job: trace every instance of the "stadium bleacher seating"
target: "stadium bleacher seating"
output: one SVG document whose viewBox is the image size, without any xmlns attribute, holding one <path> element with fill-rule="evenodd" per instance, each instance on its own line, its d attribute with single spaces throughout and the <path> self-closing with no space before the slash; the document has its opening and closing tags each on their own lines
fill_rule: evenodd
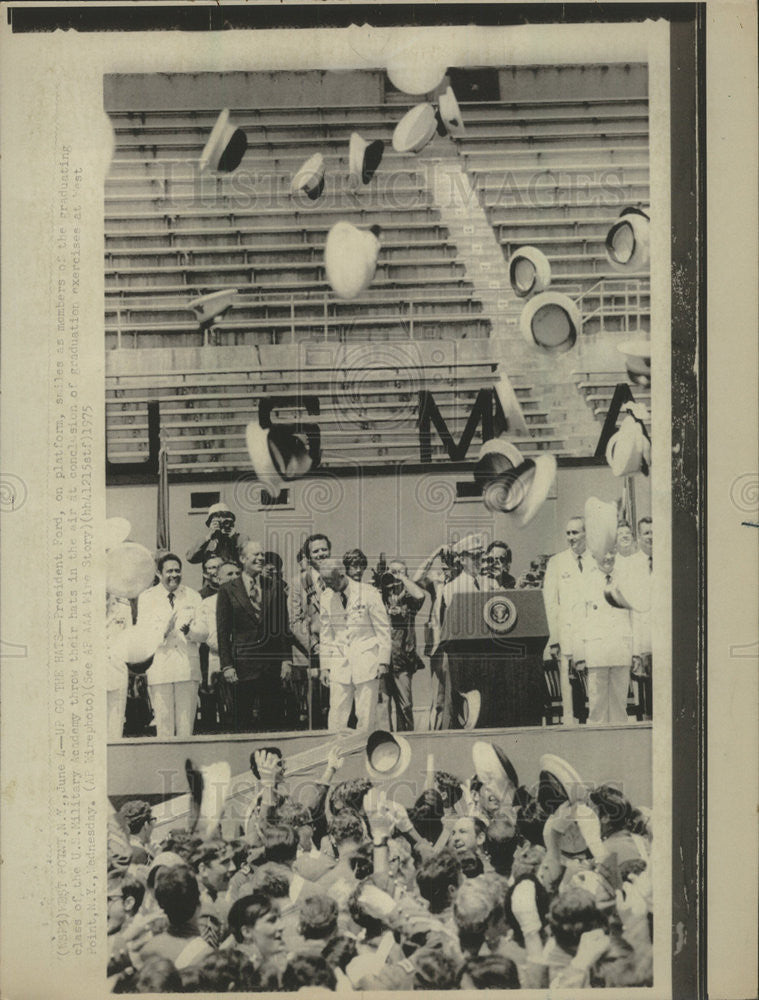
<svg viewBox="0 0 759 1000">
<path fill-rule="evenodd" d="M 303 382 L 303 374 L 284 366 L 288 350 L 363 344 L 353 422 L 342 413 L 339 375 L 307 367 L 308 383 L 323 401 L 320 419 L 325 463 L 411 461 L 419 454 L 415 393 L 430 386 L 451 429 L 461 426 L 479 389 L 493 387 L 507 363 L 503 347 L 492 340 L 494 304 L 476 292 L 458 248 L 433 201 L 425 176 L 429 165 L 393 151 L 390 142 L 395 123 L 414 102 L 394 95 L 385 103 L 349 106 L 234 108 L 234 121 L 247 132 L 248 148 L 239 170 L 229 176 L 200 175 L 196 164 L 219 109 L 110 111 L 117 143 L 105 190 L 105 342 L 107 353 L 107 442 L 110 461 L 133 461 L 147 450 L 147 402 L 159 399 L 173 472 L 232 469 L 247 465 L 243 426 L 255 416 L 258 396 Z M 588 331 L 640 329 L 651 305 L 646 274 L 624 281 L 610 272 L 604 252 L 605 233 L 623 205 L 648 203 L 648 101 L 639 96 L 461 102 L 467 132 L 453 146 L 475 189 L 506 260 L 520 245 L 535 244 L 550 257 L 555 285 L 580 298 Z M 336 299 L 326 282 L 322 254 L 328 230 L 338 219 L 382 227 L 382 251 L 371 289 L 351 303 Z M 508 369 L 530 433 L 522 450 L 571 454 L 570 434 L 551 417 L 539 378 Z M 377 351 L 410 343 L 413 353 L 431 349 L 435 342 L 476 348 L 471 364 L 465 351 L 447 370 L 431 363 L 424 376 L 377 368 Z M 348 188 L 348 140 L 353 131 L 385 141 L 384 158 L 371 184 L 357 192 Z M 290 178 L 307 155 L 318 150 L 325 156 L 328 184 L 315 203 L 289 193 Z M 599 419 L 624 371 L 621 359 L 617 370 L 577 375 L 577 389 Z M 200 329 L 190 304 L 196 296 L 232 286 L 241 292 L 231 310 L 208 329 Z M 136 351 L 148 357 L 136 372 L 129 355 Z M 260 359 L 274 351 L 277 359 L 267 367 Z M 434 455 L 442 456 L 440 442 L 433 437 Z"/>
</svg>

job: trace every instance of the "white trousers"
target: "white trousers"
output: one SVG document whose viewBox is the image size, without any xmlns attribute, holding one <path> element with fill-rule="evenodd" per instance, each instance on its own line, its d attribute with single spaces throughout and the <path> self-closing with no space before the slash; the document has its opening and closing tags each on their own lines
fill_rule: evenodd
<svg viewBox="0 0 759 1000">
<path fill-rule="evenodd" d="M 562 702 L 562 724 L 566 726 L 577 726 L 578 722 L 573 713 L 573 705 L 572 688 L 569 677 L 569 669 L 570 657 L 566 656 L 562 654 L 559 658 L 559 664 L 560 686 Z"/>
<path fill-rule="evenodd" d="M 128 691 L 128 681 L 123 686 L 107 692 L 107 737 L 110 740 L 122 738 L 125 717 L 125 713 Z"/>
<path fill-rule="evenodd" d="M 199 681 L 182 681 L 179 682 L 149 685 L 149 692 L 154 714 L 157 738 L 164 738 L 176 736 L 184 738 L 192 736 L 198 701 Z"/>
<path fill-rule="evenodd" d="M 605 667 L 588 667 L 588 691 L 589 711 L 588 724 L 605 724 L 622 725 L 628 723 L 627 706 L 627 699 L 630 681 L 630 665 Z"/>
<path fill-rule="evenodd" d="M 347 725 L 354 698 L 358 730 L 374 730 L 377 711 L 379 679 L 375 679 L 357 684 L 350 683 L 345 684 L 332 681 L 330 685 L 330 704 L 328 720 L 328 730 L 333 731 L 344 729 Z"/>
</svg>

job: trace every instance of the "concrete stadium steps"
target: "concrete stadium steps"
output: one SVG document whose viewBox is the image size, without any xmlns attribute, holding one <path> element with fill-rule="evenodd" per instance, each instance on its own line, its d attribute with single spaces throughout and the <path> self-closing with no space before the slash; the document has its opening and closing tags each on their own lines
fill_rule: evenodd
<svg viewBox="0 0 759 1000">
<path fill-rule="evenodd" d="M 311 129 L 319 136 L 332 134 L 348 137 L 352 131 L 364 129 L 389 132 L 404 113 L 425 98 L 411 99 L 406 98 L 371 105 L 363 104 L 322 107 L 231 108 L 230 123 L 256 136 L 276 137 L 280 131 L 289 136 L 293 130 L 306 132 Z M 601 126 L 607 121 L 647 121 L 647 95 L 616 98 L 572 98 L 508 101 L 459 102 L 464 121 L 468 129 L 485 129 L 494 124 L 500 126 L 505 122 L 543 123 L 589 121 Z M 145 138 L 152 140 L 179 134 L 196 137 L 202 147 L 216 120 L 220 109 L 176 110 L 166 109 L 143 111 L 110 111 L 118 147 Z"/>
<path fill-rule="evenodd" d="M 235 287 L 222 275 L 212 279 L 187 275 L 172 275 L 169 280 L 160 280 L 160 275 L 153 275 L 149 285 L 120 285 L 115 278 L 108 283 L 105 290 L 106 302 L 127 304 L 136 298 L 149 296 L 159 302 L 162 296 L 184 296 L 187 300 L 205 293 Z M 394 273 L 390 276 L 377 276 L 372 283 L 372 290 L 381 294 L 388 293 L 390 302 L 406 302 L 411 294 L 427 291 L 461 291 L 462 295 L 471 292 L 471 285 L 464 277 L 444 271 L 439 271 L 427 277 L 422 284 L 414 273 Z M 246 292 L 262 301 L 287 297 L 311 297 L 320 304 L 329 292 L 322 281 L 297 280 L 271 284 L 262 279 L 244 288 Z"/>
<path fill-rule="evenodd" d="M 385 341 L 406 342 L 412 332 L 419 340 L 460 339 L 488 339 L 491 323 L 488 317 L 458 313 L 438 313 L 433 316 L 416 318 L 412 324 L 399 317 L 306 318 L 291 320 L 228 321 L 214 326 L 212 334 L 183 324 L 154 324 L 150 326 L 105 326 L 106 349 L 126 347 L 130 342 L 134 349 L 161 349 L 170 340 L 177 347 L 201 346 L 209 343 L 215 346 L 272 345 L 312 341 L 316 338 L 335 343 Z"/>
<path fill-rule="evenodd" d="M 227 287 L 235 287 L 240 284 L 271 284 L 273 290 L 315 286 L 326 291 L 328 289 L 323 262 L 304 262 L 290 261 L 277 263 L 250 260 L 224 264 L 182 264 L 148 267 L 108 267 L 104 268 L 106 289 L 129 286 L 148 289 L 153 284 L 189 284 L 192 277 L 194 285 L 222 284 Z M 376 275 L 381 279 L 405 278 L 422 287 L 428 279 L 434 279 L 442 269 L 454 277 L 465 277 L 466 272 L 463 264 L 447 256 L 433 258 L 382 260 L 378 262 Z"/>
<path fill-rule="evenodd" d="M 643 387 L 630 383 L 625 372 L 610 372 L 606 374 L 596 373 L 586 378 L 578 378 L 577 386 L 594 416 L 602 424 L 607 414 L 617 385 L 621 383 L 629 383 L 631 391 L 636 402 L 644 403 L 650 410 L 651 402 L 651 389 Z M 647 420 L 647 427 L 651 432 L 651 421 Z"/>
<path fill-rule="evenodd" d="M 492 386 L 507 370 L 523 410 L 530 448 L 565 454 L 588 454 L 587 421 L 598 435 L 592 415 L 562 362 L 552 368 L 521 342 L 504 262 L 516 244 L 535 243 L 548 251 L 559 287 L 573 289 L 591 315 L 585 328 L 627 328 L 629 296 L 603 312 L 591 288 L 607 272 L 602 240 L 620 208 L 608 191 L 626 201 L 647 199 L 648 111 L 646 95 L 589 97 L 566 88 L 559 100 L 535 97 L 517 81 L 519 100 L 460 102 L 467 134 L 460 140 L 437 137 L 428 149 L 465 165 L 474 186 L 473 199 L 489 234 L 488 262 L 474 250 L 483 233 L 469 234 L 433 201 L 430 157 L 396 154 L 390 143 L 395 122 L 418 101 L 392 94 L 384 105 L 232 109 L 232 123 L 246 130 L 249 146 L 234 175 L 200 175 L 198 159 L 218 115 L 218 109 L 112 113 L 117 145 L 106 185 L 106 343 L 108 368 L 126 355 L 119 378 L 108 378 L 109 450 L 141 448 L 148 399 L 158 398 L 182 450 L 171 457 L 174 472 L 233 471 L 250 467 L 241 434 L 250 395 L 298 390 L 357 392 L 360 433 L 341 425 L 338 412 L 325 412 L 325 463 L 418 461 L 418 430 L 411 424 L 391 435 L 386 413 L 413 402 L 423 372 L 451 429 L 482 386 Z M 360 226 L 383 226 L 383 252 L 369 295 L 356 303 L 331 302 L 323 267 L 323 244 L 330 226 L 343 217 Z M 322 353 L 358 349 L 340 381 L 331 371 L 268 369 L 264 360 L 271 352 L 309 353 L 316 340 Z M 370 186 L 348 191 L 348 142 L 352 132 L 385 141 L 383 160 Z M 188 305 L 193 296 L 230 287 L 241 288 L 240 300 L 208 335 L 202 334 Z M 326 158 L 326 191 L 315 203 L 288 193 L 292 176 L 308 155 L 319 150 Z M 186 370 L 176 384 L 162 383 L 163 373 L 182 367 L 178 359 L 197 355 L 202 386 Z M 234 355 L 241 369 L 230 384 L 207 369 Z M 366 352 L 383 351 L 398 359 L 395 373 L 376 369 Z M 457 354 L 445 372 L 430 362 L 431 353 Z M 485 351 L 480 368 L 460 357 Z M 445 457 L 433 433 L 434 455 Z M 202 348 L 207 335 L 215 346 Z"/>
<path fill-rule="evenodd" d="M 478 315 L 483 311 L 482 303 L 472 298 L 473 287 L 465 285 L 462 290 L 420 291 L 408 294 L 402 302 L 392 301 L 376 290 L 351 300 L 340 300 L 328 294 L 295 296 L 284 293 L 262 296 L 253 289 L 241 288 L 229 315 L 242 319 L 252 319 L 313 316 L 316 309 L 321 317 L 388 316 L 434 315 L 440 306 L 448 310 L 459 310 Z M 121 321 L 149 324 L 155 322 L 197 322 L 191 306 L 194 297 L 186 290 L 176 294 L 167 294 L 159 299 L 151 295 L 143 296 L 137 294 L 126 299 L 110 295 L 106 300 L 106 323 L 118 315 Z"/>
<path fill-rule="evenodd" d="M 617 385 L 621 383 L 629 384 L 631 392 L 635 400 L 646 405 L 650 414 L 651 400 L 651 389 L 630 383 L 625 367 L 623 358 L 616 346 L 628 337 L 612 337 L 606 336 L 591 338 L 582 358 L 577 361 L 574 368 L 574 378 L 578 391 L 596 420 L 602 424 L 605 419 Z M 627 331 L 627 335 L 647 336 L 647 332 L 640 331 Z M 650 433 L 651 425 L 649 420 L 647 424 Z"/>
<path fill-rule="evenodd" d="M 493 204 L 486 207 L 488 217 L 493 227 L 518 226 L 527 232 L 527 238 L 532 227 L 538 233 L 541 227 L 541 217 L 551 221 L 546 222 L 555 227 L 561 219 L 566 220 L 566 231 L 571 233 L 574 227 L 608 222 L 609 226 L 627 204 L 623 201 L 618 201 L 613 204 L 604 203 L 600 198 L 588 199 L 584 198 L 573 201 L 549 198 L 540 206 L 525 203 L 501 204 Z"/>
<path fill-rule="evenodd" d="M 284 171 L 266 163 L 261 168 L 241 167 L 231 174 L 223 175 L 194 173 L 187 177 L 177 176 L 173 173 L 152 176 L 136 174 L 110 176 L 107 181 L 106 192 L 108 200 L 158 196 L 170 201 L 192 198 L 199 202 L 212 196 L 228 195 L 242 201 L 247 198 L 291 198 L 291 184 L 295 171 L 300 164 L 294 164 L 292 171 Z M 404 165 L 386 165 L 377 170 L 369 186 L 354 189 L 349 186 L 347 166 L 344 170 L 334 169 L 325 176 L 324 190 L 320 198 L 326 201 L 339 197 L 360 197 L 369 190 L 387 197 L 407 201 L 421 187 L 416 166 L 408 162 Z M 300 194 L 296 198 L 297 203 L 305 207 L 310 203 L 306 195 Z"/>
<path fill-rule="evenodd" d="M 193 246 L 201 242 L 210 247 L 248 245 L 256 240 L 272 248 L 284 247 L 323 246 L 332 223 L 325 222 L 304 224 L 291 223 L 281 226 L 261 225 L 257 218 L 233 219 L 222 215 L 203 219 L 204 224 L 187 224 L 171 227 L 168 219 L 158 219 L 159 225 L 147 227 L 136 226 L 130 230 L 108 232 L 105 237 L 106 253 L 113 249 L 160 247 L 168 248 Z M 448 235 L 447 229 L 434 219 L 387 224 L 382 227 L 383 246 L 428 239 L 445 242 Z"/>
<path fill-rule="evenodd" d="M 405 339 L 429 335 L 444 336 L 452 325 L 455 337 L 466 337 L 476 331 L 487 333 L 491 323 L 484 314 L 482 303 L 473 299 L 471 287 L 452 292 L 424 294 L 416 291 L 410 296 L 395 302 L 377 297 L 346 302 L 331 297 L 311 298 L 280 295 L 259 297 L 243 290 L 231 311 L 213 325 L 214 337 L 260 330 L 276 333 L 278 338 L 305 339 L 328 338 L 331 332 L 349 340 L 359 337 L 396 335 Z M 127 337 L 136 347 L 163 346 L 164 335 L 185 335 L 201 345 L 205 340 L 190 305 L 192 296 L 186 293 L 181 296 L 172 295 L 157 301 L 153 298 L 136 298 L 123 301 L 111 297 L 106 300 L 105 329 L 107 348 Z M 311 338 L 304 337 L 310 330 Z"/>
<path fill-rule="evenodd" d="M 264 264 L 323 261 L 325 243 L 291 243 L 282 245 L 270 244 L 264 239 L 250 242 L 216 246 L 196 238 L 191 245 L 162 247 L 158 246 L 115 248 L 107 248 L 105 252 L 106 265 L 128 268 L 172 266 L 179 264 L 231 264 L 239 262 L 247 264 L 253 261 Z M 423 260 L 434 252 L 436 258 L 455 258 L 456 246 L 446 237 L 418 236 L 411 240 L 383 240 L 379 257 L 381 261 L 408 260 Z"/>
<path fill-rule="evenodd" d="M 161 425 L 174 437 L 186 437 L 196 441 L 208 436 L 243 441 L 246 426 L 257 419 L 257 407 L 251 405 L 247 412 L 222 410 L 201 415 L 193 410 L 183 410 L 177 415 L 165 406 L 161 411 Z M 387 412 L 373 410 L 367 414 L 347 409 L 340 413 L 323 412 L 317 419 L 324 439 L 346 435 L 414 432 L 414 428 L 398 428 L 399 418 L 409 416 L 402 406 L 389 404 Z M 140 437 L 145 443 L 148 425 L 146 408 L 139 416 L 128 414 L 109 414 L 106 426 L 109 441 L 116 445 Z M 558 429 L 546 423 L 546 414 L 533 413 L 530 425 L 536 446 L 546 439 L 556 440 Z M 452 433 L 461 432 L 466 421 L 457 407 L 439 408 Z M 291 421 L 300 415 L 293 411 L 278 411 L 278 420 Z"/>
<path fill-rule="evenodd" d="M 503 206 L 524 208 L 538 212 L 565 206 L 569 208 L 594 205 L 618 209 L 616 215 L 625 205 L 647 205 L 650 199 L 648 181 L 620 184 L 615 181 L 614 186 L 603 181 L 574 185 L 570 183 L 560 185 L 551 183 L 535 186 L 528 180 L 521 188 L 507 178 L 486 183 L 478 183 L 478 195 L 485 209 Z"/>
<path fill-rule="evenodd" d="M 475 145 L 470 148 L 465 135 L 457 140 L 458 154 L 464 159 L 467 169 L 476 171 L 489 169 L 521 171 L 526 170 L 579 169 L 590 170 L 623 167 L 637 167 L 649 164 L 649 147 L 647 142 L 638 144 L 626 144 L 622 147 L 606 142 L 601 142 L 586 146 L 557 147 L 553 145 L 541 146 L 526 144 L 522 147 L 508 150 L 507 157 L 495 142 L 484 146 Z"/>
<path fill-rule="evenodd" d="M 252 352 L 239 348 L 157 350 L 153 352 L 115 351 L 107 354 L 106 411 L 108 456 L 112 462 L 139 461 L 147 455 L 147 402 L 159 401 L 162 427 L 167 430 L 171 469 L 176 472 L 236 470 L 250 466 L 243 439 L 246 424 L 257 416 L 258 398 L 267 395 L 318 395 L 321 401 L 321 415 L 309 418 L 289 405 L 275 412 L 278 420 L 311 419 L 320 424 L 325 466 L 349 463 L 380 464 L 389 461 L 419 462 L 418 391 L 429 388 L 452 433 L 458 438 L 479 390 L 494 386 L 501 374 L 487 341 L 443 342 L 408 342 L 343 346 L 325 343 L 300 344 L 295 357 L 291 349 L 263 347 Z M 525 452 L 562 451 L 565 443 L 560 429 L 549 424 L 548 414 L 540 409 L 530 380 L 514 376 L 513 388 L 525 411 L 530 436 L 519 440 Z M 434 458 L 448 458 L 435 432 L 431 439 Z M 480 442 L 479 432 L 469 451 L 475 454 Z"/>
<path fill-rule="evenodd" d="M 133 206 L 124 212 L 106 206 L 105 221 L 106 239 L 134 232 L 181 232 L 204 228 L 217 228 L 227 224 L 232 230 L 254 226 L 259 232 L 327 230 L 339 219 L 344 218 L 358 226 L 369 226 L 375 221 L 376 205 L 363 199 L 338 205 L 315 202 L 308 206 L 296 204 L 294 200 L 282 200 L 281 205 L 257 204 L 253 207 L 221 202 L 165 206 L 159 212 L 152 200 L 140 209 Z M 420 196 L 419 204 L 406 206 L 396 205 L 386 206 L 383 212 L 384 225 L 391 229 L 398 227 L 432 226 L 439 222 L 439 213 L 431 207 L 428 196 L 423 203 Z"/>
<path fill-rule="evenodd" d="M 341 216 L 347 212 L 351 215 L 356 211 L 380 213 L 424 210 L 429 204 L 425 190 L 409 182 L 399 183 L 390 173 L 358 192 L 348 191 L 342 186 L 329 186 L 320 201 L 311 203 L 304 197 L 293 198 L 288 184 L 277 187 L 269 184 L 266 177 L 254 177 L 249 181 L 241 181 L 237 187 L 231 182 L 205 178 L 197 184 L 188 183 L 183 190 L 173 189 L 168 197 L 160 186 L 146 181 L 136 190 L 123 192 L 106 181 L 105 196 L 106 217 L 116 213 L 128 213 L 134 216 L 149 212 L 157 214 L 179 214 L 187 210 L 210 209 L 227 213 L 254 208 L 262 215 L 299 211 L 308 216 L 324 210 Z"/>
</svg>

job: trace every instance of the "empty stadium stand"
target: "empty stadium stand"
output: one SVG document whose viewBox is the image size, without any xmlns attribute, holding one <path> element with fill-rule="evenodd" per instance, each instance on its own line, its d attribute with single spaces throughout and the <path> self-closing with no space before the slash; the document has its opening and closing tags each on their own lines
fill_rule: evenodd
<svg viewBox="0 0 759 1000">
<path fill-rule="evenodd" d="M 477 394 L 507 375 L 520 403 L 528 436 L 519 444 L 528 455 L 548 449 L 562 455 L 587 455 L 592 428 L 624 373 L 621 357 L 604 373 L 592 365 L 595 338 L 645 328 L 650 308 L 648 275 L 622 279 L 609 271 L 603 247 L 606 230 L 624 204 L 648 204 L 648 103 L 640 67 L 630 80 L 590 97 L 580 88 L 532 98 L 516 85 L 518 99 L 460 100 L 467 134 L 453 143 L 439 138 L 424 157 L 398 155 L 390 144 L 395 123 L 414 102 L 377 84 L 378 100 L 343 104 L 232 107 L 234 122 L 248 134 L 248 148 L 240 168 L 231 175 L 200 175 L 196 164 L 218 113 L 218 107 L 163 107 L 160 98 L 144 108 L 109 107 L 117 143 L 105 189 L 105 325 L 108 459 L 113 463 L 138 461 L 148 452 L 147 403 L 158 400 L 173 473 L 230 472 L 248 465 L 243 433 L 264 394 L 307 390 L 320 396 L 323 465 L 419 461 L 418 392 L 430 388 L 453 435 L 458 438 Z M 505 259 L 525 243 L 539 246 L 551 259 L 555 285 L 580 300 L 588 343 L 576 376 L 516 349 L 519 302 L 504 300 Z M 474 280 L 472 253 L 435 199 L 434 169 L 443 144 L 469 178 L 499 249 L 499 281 Z M 382 249 L 375 277 L 368 291 L 349 303 L 335 298 L 326 281 L 322 252 L 328 230 L 338 219 L 382 227 Z M 348 183 L 348 139 L 353 131 L 386 142 L 383 160 L 371 184 L 354 191 Z M 315 150 L 325 155 L 328 183 L 317 202 L 292 196 L 288 187 L 297 167 Z M 201 330 L 190 305 L 195 296 L 229 287 L 240 290 L 232 309 L 211 326 Z M 319 348 L 336 363 L 307 364 L 304 357 Z M 575 409 L 560 400 L 565 383 L 576 393 Z M 433 433 L 433 458 L 448 458 Z M 279 420 L 295 416 L 283 408 Z"/>
</svg>

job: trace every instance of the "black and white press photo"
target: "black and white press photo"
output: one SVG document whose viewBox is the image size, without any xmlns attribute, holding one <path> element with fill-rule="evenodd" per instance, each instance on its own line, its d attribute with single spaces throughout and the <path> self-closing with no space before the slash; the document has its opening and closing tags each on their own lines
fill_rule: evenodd
<svg viewBox="0 0 759 1000">
<path fill-rule="evenodd" d="M 347 68 L 329 51 L 318 66 L 197 73 L 108 74 L 102 88 L 114 144 L 104 192 L 106 532 L 109 774 L 109 980 L 118 991 L 491 989 L 649 987 L 654 983 L 654 832 L 652 734 L 663 721 L 671 657 L 652 629 L 655 572 L 670 529 L 654 512 L 669 475 L 652 456 L 670 418 L 654 391 L 667 380 L 669 340 L 651 269 L 666 271 L 667 229 L 655 212 L 667 203 L 668 175 L 651 157 L 666 141 L 645 30 L 618 37 L 602 61 L 571 47 L 560 61 L 529 42 L 512 60 L 487 57 L 462 34 L 391 33 L 382 49 L 358 29 L 372 55 Z"/>
<path fill-rule="evenodd" d="M 206 994 L 523 991 L 545 997 L 716 997 L 739 1000 L 750 993 L 745 960 L 705 968 L 706 953 L 748 953 L 757 917 L 737 908 L 757 864 L 749 845 L 753 753 L 739 748 L 755 698 L 755 623 L 746 571 L 757 542 L 751 380 L 750 252 L 735 253 L 737 231 L 754 210 L 737 115 L 755 89 L 742 46 L 706 66 L 736 29 L 717 1 L 704 4 L 163 3 L 154 5 L 9 4 L 0 28 L 2 175 L 2 514 L 0 992 L 10 998 Z"/>
</svg>

